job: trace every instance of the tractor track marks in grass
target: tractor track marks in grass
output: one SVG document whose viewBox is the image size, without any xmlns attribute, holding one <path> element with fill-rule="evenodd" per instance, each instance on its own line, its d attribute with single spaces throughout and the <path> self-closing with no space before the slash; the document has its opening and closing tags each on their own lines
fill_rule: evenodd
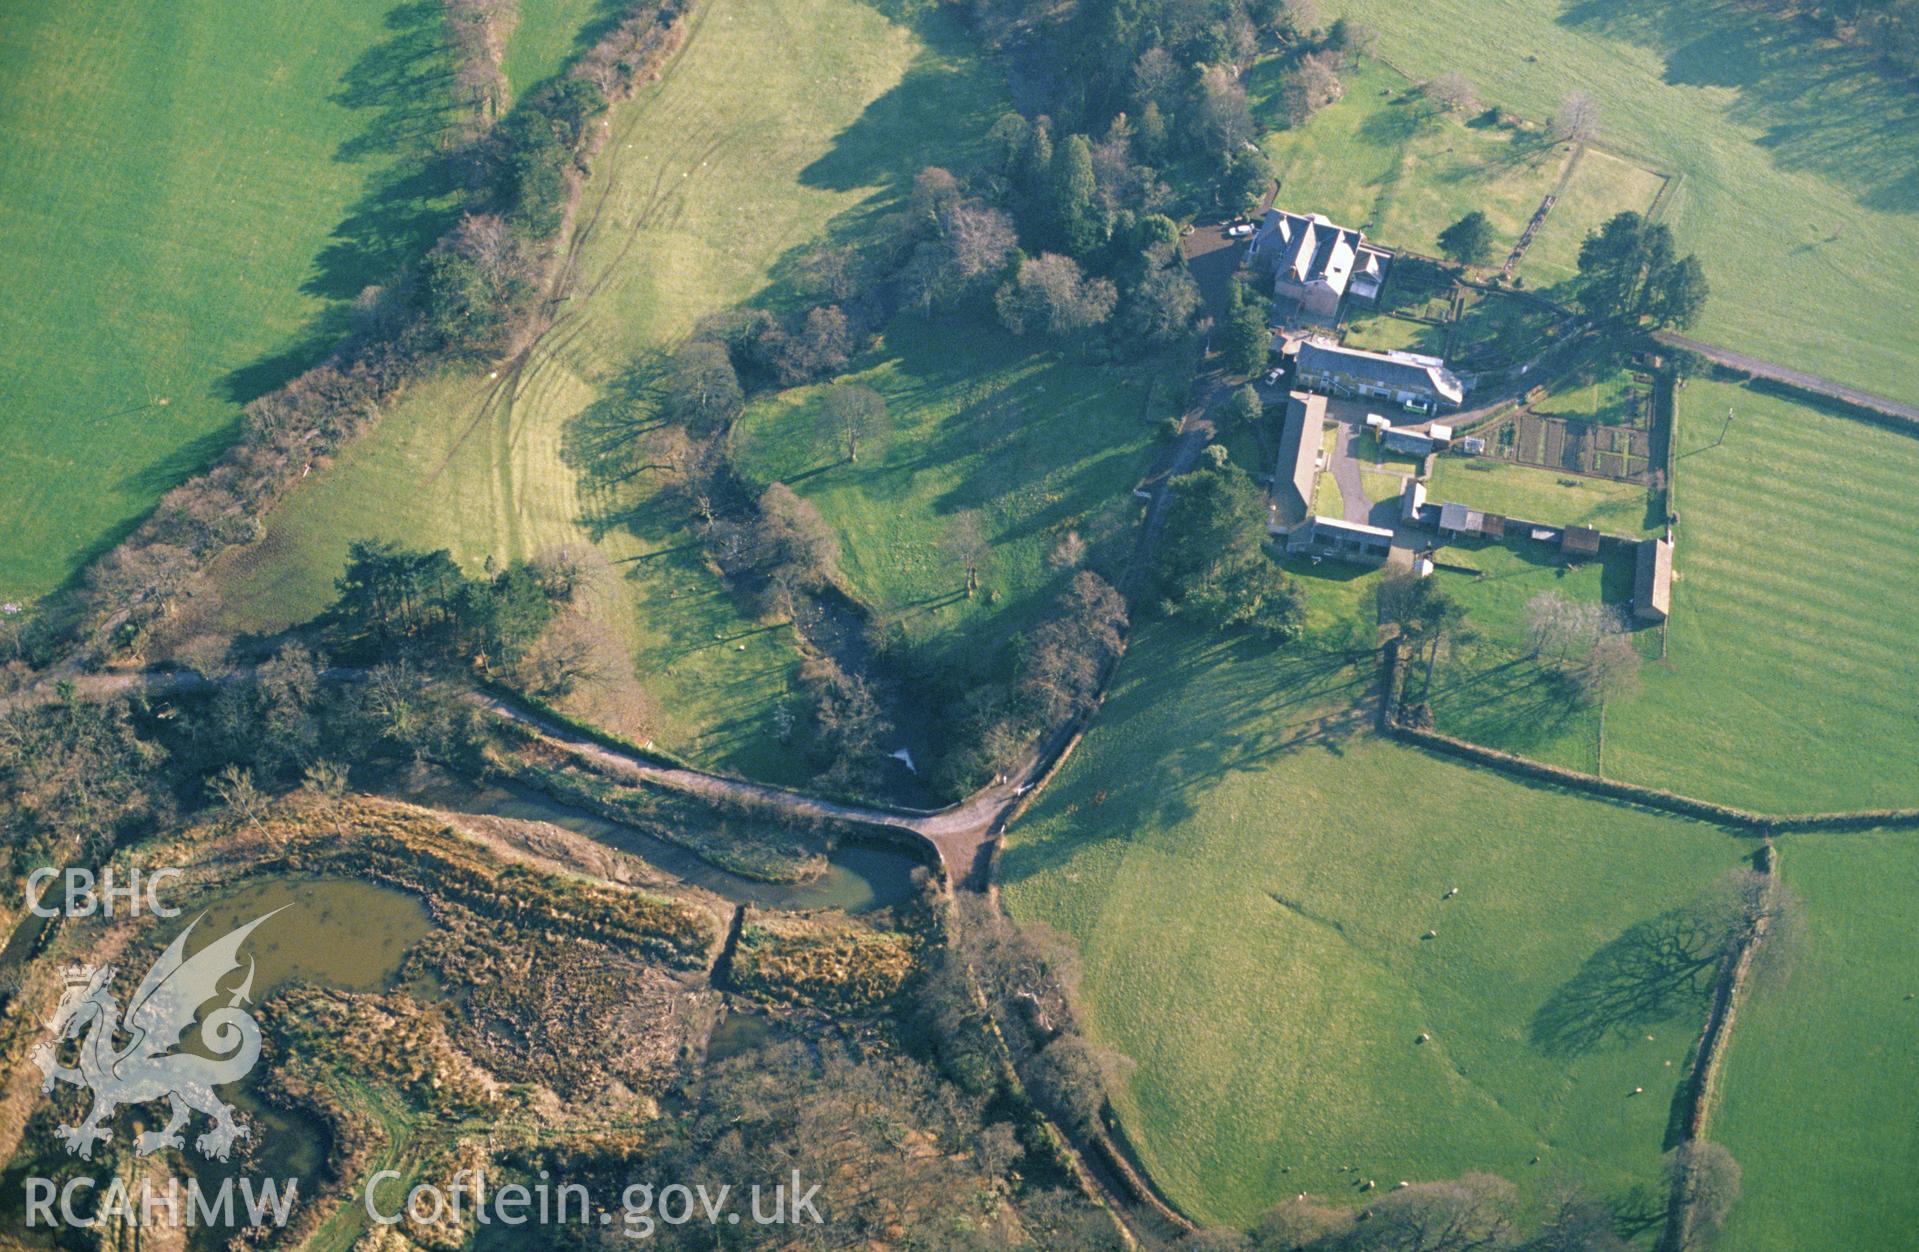
<svg viewBox="0 0 1919 1252">
<path fill-rule="evenodd" d="M 600 173 L 600 185 L 587 218 L 572 231 L 545 298 L 550 307 L 564 301 L 566 306 L 504 368 L 483 394 L 470 420 L 422 485 L 436 484 L 473 435 L 491 417 L 504 416 L 510 428 L 505 443 L 509 452 L 517 443 L 517 434 L 512 431 L 513 410 L 525 391 L 526 378 L 573 346 L 591 325 L 582 307 L 595 298 L 625 265 L 638 238 L 653 225 L 663 204 L 675 194 L 665 185 L 672 166 L 663 166 L 655 176 L 654 187 L 615 253 L 582 288 L 578 283 L 589 243 L 599 234 L 620 179 L 619 158 L 612 155 Z M 684 169 L 688 173 L 707 162 L 738 134 L 737 129 L 712 137 Z M 655 88 L 663 86 L 682 59 L 705 20 L 704 8 Z M 504 456 L 497 459 L 503 501 L 511 502 L 512 472 Z M 623 143 L 635 124 L 631 122 L 613 134 L 612 143 Z"/>
</svg>

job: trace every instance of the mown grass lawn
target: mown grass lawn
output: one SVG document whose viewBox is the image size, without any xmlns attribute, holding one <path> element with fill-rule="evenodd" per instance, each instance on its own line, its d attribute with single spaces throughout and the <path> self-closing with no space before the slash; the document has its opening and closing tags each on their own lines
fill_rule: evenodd
<svg viewBox="0 0 1919 1252">
<path fill-rule="evenodd" d="M 1667 661 L 1647 666 L 1639 695 L 1608 710 L 1605 764 L 1616 775 L 1761 810 L 1789 812 L 1919 805 L 1919 743 L 1912 694 L 1919 686 L 1919 649 L 1914 649 L 1912 623 L 1919 618 L 1919 557 L 1912 546 L 1919 439 L 1745 388 L 1695 379 L 1678 393 L 1679 453 L 1674 467 L 1679 528 Z"/>
<path fill-rule="evenodd" d="M 1692 335 L 1805 370 L 1916 401 L 1919 393 L 1919 205 L 1919 97 L 1863 55 L 1825 43 L 1804 25 L 1733 0 L 1684 5 L 1666 0 L 1602 0 L 1574 5 L 1508 0 L 1347 0 L 1335 9 L 1379 31 L 1381 52 L 1415 76 L 1461 71 L 1505 106 L 1532 118 L 1549 119 L 1572 88 L 1592 93 L 1600 105 L 1602 143 L 1637 164 L 1679 176 L 1660 218 L 1672 226 L 1681 250 L 1699 253 L 1714 294 Z M 1549 240 L 1548 257 L 1567 255 Z"/>
<path fill-rule="evenodd" d="M 1526 298 L 1512 294 L 1474 291 L 1454 338 L 1450 359 L 1461 366 L 1473 364 L 1504 368 L 1539 353 L 1549 343 L 1548 334 L 1560 315 Z"/>
<path fill-rule="evenodd" d="M 1350 346 L 1375 351 L 1404 350 L 1442 356 L 1448 333 L 1447 327 L 1381 313 L 1355 317 L 1350 320 L 1341 341 Z"/>
<path fill-rule="evenodd" d="M 1049 564 L 1048 556 L 1070 532 L 1109 561 L 1121 557 L 1109 544 L 1117 537 L 1128 546 L 1143 505 L 1130 494 L 1151 463 L 1164 420 L 1180 411 L 1186 396 L 1184 355 L 1131 368 L 1075 361 L 1013 336 L 979 317 L 926 320 L 907 315 L 893 322 L 880 346 L 841 380 L 877 390 L 888 402 L 887 430 L 866 440 L 856 462 L 847 463 L 843 438 L 821 423 L 824 387 L 795 388 L 754 406 L 735 428 L 736 463 L 755 489 L 782 480 L 818 506 L 840 536 L 843 571 L 858 598 L 917 637 L 946 636 L 975 652 L 990 651 L 993 640 L 1040 617 L 1074 571 Z M 963 575 L 946 542 L 955 516 L 975 510 L 991 546 L 979 596 L 963 598 Z"/>
<path fill-rule="evenodd" d="M 1385 447 L 1370 427 L 1355 432 L 1351 446 L 1354 457 L 1364 466 L 1378 465 L 1400 473 L 1417 473 L 1423 465 L 1424 458 L 1393 451 Z"/>
<path fill-rule="evenodd" d="M 1314 499 L 1315 516 L 1343 520 L 1344 515 L 1344 500 L 1342 491 L 1334 474 L 1329 471 L 1322 471 L 1318 476 Z"/>
<path fill-rule="evenodd" d="M 6 137 L 0 180 L 0 335 L 8 359 L 0 380 L 0 600 L 29 599 L 59 586 L 90 556 L 119 539 L 168 490 L 217 455 L 238 425 L 240 405 L 314 362 L 338 333 L 347 302 L 443 226 L 450 182 L 421 172 L 446 114 L 444 31 L 438 9 L 365 0 L 241 6 L 204 0 L 152 4 L 107 0 L 84 8 L 14 1 L 0 7 L 0 133 Z"/>
<path fill-rule="evenodd" d="M 1748 849 L 1715 829 L 1511 781 L 1377 739 L 1355 706 L 1374 676 L 1370 657 L 1321 652 L 1337 628 L 1288 653 L 1241 647 L 1161 624 L 1140 631 L 1098 722 L 1029 815 L 1011 830 L 1001 869 L 1004 898 L 1015 917 L 1059 927 L 1084 953 L 1081 1008 L 1092 1037 L 1131 1058 L 1115 1102 L 1147 1168 L 1177 1203 L 1204 1221 L 1242 1223 L 1300 1191 L 1357 1202 L 1359 1180 L 1426 1180 L 1491 1169 L 1536 1194 L 1554 1174 L 1579 1173 L 1609 1193 L 1654 1180 L 1672 1095 L 1700 1021 L 1698 1003 L 1670 1005 L 1653 1020 L 1598 1018 L 1579 1009 L 1604 963 L 1594 957 L 1635 927 L 1693 899 Z M 1337 623 L 1358 609 L 1368 575 L 1332 584 L 1305 578 L 1314 599 L 1332 599 Z"/>
<path fill-rule="evenodd" d="M 1576 475 L 1484 457 L 1442 456 L 1437 460 L 1428 496 L 1436 502 L 1458 502 L 1506 516 L 1557 526 L 1582 525 L 1624 535 L 1654 534 L 1658 528 L 1648 517 L 1648 490 L 1644 485 Z"/>
<path fill-rule="evenodd" d="M 615 490 L 588 490 L 566 456 L 569 422 L 612 392 L 630 365 L 672 349 L 701 316 L 765 292 L 783 258 L 836 223 L 882 210 L 925 163 L 959 159 L 999 109 L 995 71 L 951 50 L 954 28 L 929 18 L 936 43 L 854 0 L 735 0 L 696 9 L 687 46 L 658 82 L 610 117 L 611 132 L 583 196 L 577 284 L 565 311 L 519 372 L 491 381 L 483 373 L 442 378 L 415 389 L 337 464 L 305 484 L 270 521 L 267 541 L 229 566 L 223 587 L 229 624 L 261 630 L 305 618 L 327 602 L 350 539 L 371 535 L 450 550 L 471 569 L 566 542 L 597 542 L 620 573 L 598 611 L 627 641 L 656 706 L 648 733 L 707 765 L 785 780 L 796 774 L 772 732 L 771 709 L 787 693 L 796 658 L 788 631 L 740 606 L 703 564 L 685 510 L 660 499 L 648 478 Z"/>
<path fill-rule="evenodd" d="M 1911 902 L 1919 892 L 1919 847 L 1910 831 L 1787 837 L 1779 842 L 1781 883 L 1802 902 L 1797 937 L 1785 940 L 1783 971 L 1763 964 L 1736 1021 L 1709 1134 L 1727 1146 L 1743 1166 L 1743 1193 L 1724 1236 L 1724 1245 L 1754 1252 L 1785 1252 L 1813 1248 L 1892 1248 L 1906 1245 L 1919 1225 L 1919 1201 L 1908 1181 L 1919 1166 L 1919 1090 L 1912 1081 L 1919 1016 L 1919 934 L 1911 923 Z"/>
</svg>

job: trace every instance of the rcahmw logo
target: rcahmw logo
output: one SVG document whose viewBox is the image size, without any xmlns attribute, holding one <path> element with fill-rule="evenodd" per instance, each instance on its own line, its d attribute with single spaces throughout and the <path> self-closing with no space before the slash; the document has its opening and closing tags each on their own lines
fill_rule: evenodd
<svg viewBox="0 0 1919 1252">
<path fill-rule="evenodd" d="M 64 1082 L 91 1091 L 93 1103 L 85 1119 L 54 1131 L 69 1153 L 91 1160 L 96 1145 L 112 1140 L 110 1121 L 120 1108 L 166 1100 L 169 1114 L 165 1127 L 136 1136 L 135 1153 L 144 1157 L 165 1148 L 184 1149 L 186 1128 L 196 1112 L 209 1120 L 193 1145 L 205 1157 L 226 1161 L 234 1145 L 252 1133 L 215 1089 L 247 1077 L 259 1059 L 262 1040 L 257 1022 L 242 1006 L 249 1003 L 255 965 L 247 958 L 245 978 L 202 1018 L 200 1009 L 221 994 L 219 983 L 242 966 L 239 949 L 253 931 L 281 909 L 244 924 L 187 957 L 186 942 L 200 918 L 181 931 L 148 970 L 123 1011 L 111 988 L 114 968 L 105 964 L 68 967 L 64 994 L 46 1026 L 53 1040 L 37 1045 L 31 1057 L 43 1074 L 43 1093 Z M 94 1189 L 93 1179 L 75 1178 L 58 1190 L 61 1222 L 53 1220 L 55 1186 L 52 1179 L 26 1179 L 28 1225 L 44 1217 L 49 1224 L 89 1225 L 101 1218 L 82 1219 L 73 1208 L 78 1192 Z M 139 1206 L 143 1215 L 159 1205 L 184 1221 L 233 1213 L 230 1177 L 222 1182 L 219 1194 L 209 1201 L 190 1177 L 186 1205 L 180 1206 L 177 1190 L 150 1191 Z M 243 1179 L 243 1197 L 256 1225 L 271 1212 L 282 1225 L 297 1191 L 297 1180 L 284 1180 L 284 1198 L 276 1181 Z M 204 1056 L 179 1050 L 182 1037 L 197 1022 Z M 130 1203 L 117 1179 L 103 1197 L 103 1208 L 113 1204 L 117 1186 L 122 1210 Z M 62 1064 L 58 1049 L 78 1040 L 76 1064 Z"/>
</svg>

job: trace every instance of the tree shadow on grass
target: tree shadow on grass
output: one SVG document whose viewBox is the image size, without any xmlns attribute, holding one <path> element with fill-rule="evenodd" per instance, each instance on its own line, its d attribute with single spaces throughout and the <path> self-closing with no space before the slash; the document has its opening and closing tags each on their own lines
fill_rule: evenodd
<svg viewBox="0 0 1919 1252">
<path fill-rule="evenodd" d="M 576 58 L 589 50 L 621 23 L 632 8 L 631 0 L 597 0 L 591 15 L 576 33 L 572 42 L 572 54 Z"/>
<path fill-rule="evenodd" d="M 1529 1032 L 1532 1045 L 1553 1057 L 1578 1057 L 1642 1035 L 1647 1027 L 1704 1010 L 1729 937 L 1728 918 L 1706 898 L 1633 926 L 1589 957 L 1576 975 L 1553 992 L 1534 1014 Z"/>
<path fill-rule="evenodd" d="M 242 405 L 281 386 L 332 351 L 350 330 L 349 302 L 369 286 L 391 281 L 456 219 L 463 180 L 461 157 L 443 144 L 455 107 L 451 93 L 452 73 L 441 6 L 428 0 L 415 0 L 388 11 L 384 24 L 388 35 L 362 55 L 343 75 L 330 102 L 364 118 L 359 132 L 336 147 L 334 162 L 366 168 L 362 194 L 330 233 L 300 290 L 329 302 L 287 345 L 224 376 L 220 388 L 228 400 Z"/>
<path fill-rule="evenodd" d="M 1464 650 L 1461 655 L 1441 661 L 1431 691 L 1423 691 L 1423 673 L 1408 678 L 1408 696 L 1431 703 L 1442 730 L 1502 750 L 1532 755 L 1595 723 L 1595 711 L 1580 700 L 1577 681 L 1569 674 L 1533 660 L 1518 657 L 1495 645 Z"/>
<path fill-rule="evenodd" d="M 656 445 L 652 437 L 670 426 L 659 411 L 660 389 L 669 362 L 663 353 L 648 353 L 635 360 L 602 390 L 600 397 L 566 422 L 561 434 L 561 459 L 578 475 L 587 514 L 578 520 L 591 531 L 596 541 L 623 522 L 632 488 L 647 475 L 666 476 L 674 467 L 667 463 L 668 450 Z"/>
<path fill-rule="evenodd" d="M 1848 191 L 1866 208 L 1897 213 L 1919 212 L 1919 96 L 1865 52 L 1820 38 L 1809 24 L 1727 0 L 1702 5 L 1671 0 L 1584 0 L 1567 8 L 1558 20 L 1562 25 L 1636 43 L 1662 53 L 1666 60 L 1665 82 L 1682 86 L 1729 88 L 1739 93 L 1727 114 L 1737 124 L 1761 132 L 1756 141 L 1782 170 L 1815 172 L 1831 180 L 1834 192 Z"/>
<path fill-rule="evenodd" d="M 903 191 L 923 167 L 947 163 L 964 166 L 972 153 L 983 145 L 985 133 L 1005 106 L 996 63 L 984 57 L 959 19 L 941 8 L 933 10 L 897 3 L 876 2 L 871 5 L 897 24 L 910 27 L 923 44 L 899 83 L 869 104 L 856 121 L 836 137 L 832 149 L 801 171 L 801 184 L 840 192 L 886 185 Z"/>
<path fill-rule="evenodd" d="M 1242 635 L 1220 637 L 1178 618 L 1143 625 L 1121 670 L 1115 692 L 1101 708 L 1095 733 L 1101 741 L 1080 751 L 1121 751 L 1133 740 L 1154 744 L 1153 755 L 1132 768 L 1066 772 L 1049 787 L 1029 822 L 1070 814 L 1074 819 L 1042 839 L 1015 839 L 1005 850 L 1000 878 L 1010 882 L 1069 864 L 1088 844 L 1131 838 L 1141 831 L 1170 830 L 1197 817 L 1206 794 L 1228 775 L 1268 769 L 1290 754 L 1311 750 L 1343 754 L 1354 740 L 1369 733 L 1370 719 L 1361 704 L 1373 685 L 1373 655 L 1300 643 L 1276 649 Z M 1167 733 L 1168 719 L 1177 719 L 1179 733 Z"/>
</svg>

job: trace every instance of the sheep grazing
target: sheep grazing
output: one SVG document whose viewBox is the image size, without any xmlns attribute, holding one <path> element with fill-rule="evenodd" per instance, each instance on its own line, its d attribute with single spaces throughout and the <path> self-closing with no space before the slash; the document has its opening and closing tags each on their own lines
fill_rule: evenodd
<svg viewBox="0 0 1919 1252">
<path fill-rule="evenodd" d="M 1643 1094 L 1644 1089 L 1641 1087 L 1635 1086 L 1630 1094 L 1634 1096 Z"/>
<path fill-rule="evenodd" d="M 1421 937 L 1426 940 L 1431 940 L 1437 938 L 1437 933 L 1436 929 L 1430 929 Z"/>
<path fill-rule="evenodd" d="M 1423 1045 L 1430 1040 L 1430 1034 L 1422 1031 L 1416 1038 L 1416 1043 Z"/>
<path fill-rule="evenodd" d="M 1448 890 L 1443 898 L 1448 899 L 1455 897 L 1459 894 L 1460 889 L 1455 886 Z"/>
</svg>

